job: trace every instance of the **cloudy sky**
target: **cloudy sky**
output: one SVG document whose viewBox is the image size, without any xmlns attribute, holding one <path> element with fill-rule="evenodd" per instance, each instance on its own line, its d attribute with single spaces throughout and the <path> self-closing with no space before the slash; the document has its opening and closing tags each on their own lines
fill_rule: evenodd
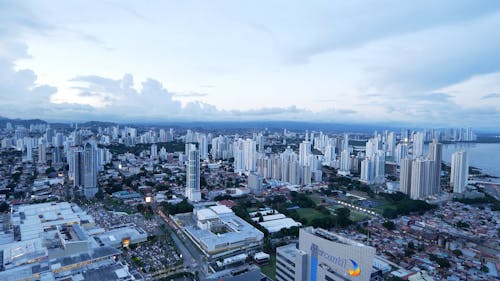
<svg viewBox="0 0 500 281">
<path fill-rule="evenodd" d="M 0 0 L 0 116 L 66 121 L 87 120 L 291 120 L 368 123 L 375 122 L 446 126 L 470 125 L 483 128 L 500 128 L 500 1 L 380 1 L 355 0 L 343 1 L 233 1 L 109 1 L 34 1 Z"/>
</svg>

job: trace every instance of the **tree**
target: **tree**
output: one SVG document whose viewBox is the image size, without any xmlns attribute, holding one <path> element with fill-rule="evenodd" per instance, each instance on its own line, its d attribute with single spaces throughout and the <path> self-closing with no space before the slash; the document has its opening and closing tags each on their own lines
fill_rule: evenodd
<svg viewBox="0 0 500 281">
<path fill-rule="evenodd" d="M 311 221 L 311 225 L 316 228 L 318 227 L 326 229 L 329 229 L 335 226 L 336 222 L 335 218 L 334 218 L 330 216 L 327 216 L 319 218 L 315 218 Z"/>
<path fill-rule="evenodd" d="M 406 257 L 410 257 L 414 255 L 415 253 L 412 249 L 406 248 L 404 251 L 405 258 Z"/>
<path fill-rule="evenodd" d="M 259 222 L 264 222 L 264 219 L 261 213 L 259 217 Z"/>
<path fill-rule="evenodd" d="M 386 222 L 382 223 L 382 227 L 383 225 L 386 229 L 390 230 L 394 230 L 396 229 L 395 224 L 391 221 L 384 221 Z"/>
<path fill-rule="evenodd" d="M 187 202 L 187 199 L 184 199 L 184 200 L 177 204 L 164 203 L 163 206 L 164 210 L 168 213 L 172 215 L 173 215 L 181 213 L 188 213 L 193 211 L 193 206 Z"/>
<path fill-rule="evenodd" d="M 102 200 L 104 198 L 104 194 L 100 188 L 96 194 L 95 193 L 95 198 L 99 200 Z"/>
<path fill-rule="evenodd" d="M 336 215 L 340 218 L 346 218 L 350 216 L 350 210 L 348 208 L 342 207 L 343 208 L 339 208 L 335 210 Z"/>
<path fill-rule="evenodd" d="M 350 214 L 350 210 L 347 208 L 338 208 L 340 209 L 336 209 L 335 212 L 337 216 L 337 220 L 338 224 L 342 227 L 345 227 L 350 225 L 353 223 L 349 218 Z"/>
<path fill-rule="evenodd" d="M 45 170 L 45 174 L 47 174 L 47 175 L 51 173 L 56 172 L 56 170 L 52 167 L 50 167 Z"/>
<path fill-rule="evenodd" d="M 3 213 L 8 211 L 10 207 L 9 204 L 8 204 L 5 202 L 1 202 L 0 205 L 0 212 Z"/>
<path fill-rule="evenodd" d="M 390 219 L 392 219 L 396 218 L 398 214 L 397 210 L 396 210 L 392 208 L 385 208 L 382 213 L 383 217 Z"/>
<path fill-rule="evenodd" d="M 299 207 L 304 208 L 311 208 L 315 207 L 316 203 L 305 194 L 304 193 L 300 193 L 293 191 L 289 194 L 292 196 L 292 202 L 298 205 Z"/>
<path fill-rule="evenodd" d="M 433 254 L 431 254 L 430 253 L 429 258 L 431 261 L 435 261 L 441 268 L 449 268 L 451 266 L 448 260 L 449 259 L 439 257 Z"/>
</svg>

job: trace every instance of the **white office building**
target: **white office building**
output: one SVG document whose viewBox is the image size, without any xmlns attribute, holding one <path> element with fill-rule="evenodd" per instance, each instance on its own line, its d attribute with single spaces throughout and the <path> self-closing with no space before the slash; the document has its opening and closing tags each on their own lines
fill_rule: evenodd
<svg viewBox="0 0 500 281">
<path fill-rule="evenodd" d="M 462 193 L 465 191 L 468 181 L 468 176 L 469 168 L 468 164 L 467 151 L 459 151 L 452 154 L 451 163 L 451 167 L 450 184 L 453 188 L 453 193 Z"/>
<path fill-rule="evenodd" d="M 354 280 L 367 281 L 371 279 L 375 257 L 375 248 L 363 244 L 322 229 L 315 229 L 310 227 L 300 229 L 299 236 L 299 243 L 298 248 L 293 244 L 280 247 L 276 249 L 276 281 L 337 281 Z"/>
</svg>

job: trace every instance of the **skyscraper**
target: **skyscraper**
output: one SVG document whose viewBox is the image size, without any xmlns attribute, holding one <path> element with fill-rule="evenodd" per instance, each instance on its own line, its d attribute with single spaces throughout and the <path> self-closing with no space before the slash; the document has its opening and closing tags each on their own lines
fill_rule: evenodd
<svg viewBox="0 0 500 281">
<path fill-rule="evenodd" d="M 97 155 L 96 148 L 90 143 L 86 143 L 84 147 L 84 180 L 83 184 L 85 196 L 89 198 L 93 197 L 97 192 L 97 175 L 98 171 L 97 164 Z"/>
<path fill-rule="evenodd" d="M 361 163 L 361 169 L 360 180 L 368 184 L 374 183 L 373 182 L 375 178 L 375 165 L 374 161 L 369 158 L 365 158 Z"/>
<path fill-rule="evenodd" d="M 366 157 L 372 159 L 375 154 L 376 151 L 374 141 L 373 139 L 368 139 L 365 146 Z"/>
<path fill-rule="evenodd" d="M 46 164 L 45 163 L 47 162 L 46 153 L 46 144 L 45 140 L 43 140 L 39 143 L 38 150 L 38 163 Z"/>
<path fill-rule="evenodd" d="M 336 159 L 335 147 L 336 146 L 328 144 L 330 145 L 326 145 L 324 149 L 324 163 L 328 166 L 332 167 L 334 162 Z"/>
<path fill-rule="evenodd" d="M 424 198 L 432 194 L 434 179 L 435 166 L 435 162 L 431 160 L 419 158 L 413 161 L 412 165 L 412 169 L 410 197 L 413 199 L 419 199 Z"/>
<path fill-rule="evenodd" d="M 349 151 L 349 134 L 345 133 L 344 136 L 343 145 L 342 150 L 346 150 Z"/>
<path fill-rule="evenodd" d="M 98 189 L 97 182 L 97 175 L 98 171 L 97 166 L 97 153 L 95 147 L 90 143 L 86 143 L 83 149 L 82 148 L 78 148 L 73 151 L 72 161 L 72 165 L 70 165 L 72 169 L 73 181 L 73 186 L 76 188 L 83 188 L 84 193 L 87 198 L 91 198 L 96 194 Z"/>
<path fill-rule="evenodd" d="M 198 143 L 198 148 L 200 155 L 200 159 L 202 159 L 204 160 L 208 158 L 208 147 L 207 134 L 197 133 L 195 135 L 196 140 Z"/>
<path fill-rule="evenodd" d="M 351 161 L 350 156 L 350 152 L 349 154 L 348 150 L 343 150 L 341 154 L 340 168 L 338 173 L 341 175 L 350 175 L 350 163 Z"/>
<path fill-rule="evenodd" d="M 459 151 L 452 154 L 451 163 L 451 167 L 450 184 L 453 188 L 453 193 L 462 193 L 464 192 L 468 182 L 468 172 L 469 168 L 468 166 L 467 151 Z"/>
<path fill-rule="evenodd" d="M 441 192 L 440 176 L 441 174 L 442 151 L 442 144 L 438 143 L 438 142 L 435 138 L 432 143 L 429 146 L 429 154 L 428 159 L 434 161 L 433 173 L 432 174 L 433 176 L 431 186 L 430 194 L 437 194 Z"/>
<path fill-rule="evenodd" d="M 302 141 L 304 142 L 300 143 L 299 150 L 299 161 L 300 165 L 309 165 L 308 160 L 311 153 L 311 142 L 307 141 Z"/>
<path fill-rule="evenodd" d="M 27 139 L 29 140 L 26 144 L 26 151 L 27 149 L 26 156 L 26 161 L 30 162 L 33 161 L 33 144 L 31 139 Z"/>
<path fill-rule="evenodd" d="M 251 191 L 252 193 L 256 194 L 260 194 L 262 190 L 263 186 L 263 177 L 259 175 L 254 173 L 250 173 L 248 177 L 248 182 L 247 186 Z"/>
<path fill-rule="evenodd" d="M 152 144 L 151 146 L 151 150 L 150 148 L 151 152 L 150 155 L 151 159 L 157 159 L 158 157 L 158 149 L 156 144 Z"/>
<path fill-rule="evenodd" d="M 396 142 L 396 138 L 394 132 L 390 132 L 388 135 L 387 140 L 387 155 L 391 157 L 392 160 L 394 160 L 395 154 Z"/>
<path fill-rule="evenodd" d="M 385 178 L 385 157 L 384 152 L 383 150 L 379 150 L 378 155 L 377 153 L 374 157 L 375 167 L 375 181 L 378 183 L 383 183 Z"/>
<path fill-rule="evenodd" d="M 395 156 L 393 159 L 395 162 L 399 164 L 400 163 L 402 159 L 407 158 L 408 154 L 408 145 L 406 142 L 402 142 L 402 143 L 397 144 L 395 151 Z"/>
<path fill-rule="evenodd" d="M 256 141 L 259 154 L 260 153 L 264 153 L 264 149 L 266 140 L 265 136 L 261 133 L 259 133 L 256 138 Z"/>
<path fill-rule="evenodd" d="M 196 146 L 196 144 L 191 143 L 189 148 L 188 160 L 186 168 L 186 196 L 190 202 L 197 202 L 201 200 L 200 183 L 200 156 L 199 151 Z"/>
<path fill-rule="evenodd" d="M 425 134 L 422 132 L 417 132 L 413 137 L 413 158 L 417 158 L 423 156 L 424 154 L 424 150 Z"/>
<path fill-rule="evenodd" d="M 406 158 L 401 160 L 400 171 L 400 192 L 410 195 L 411 189 L 412 166 L 412 160 L 408 158 Z"/>
</svg>

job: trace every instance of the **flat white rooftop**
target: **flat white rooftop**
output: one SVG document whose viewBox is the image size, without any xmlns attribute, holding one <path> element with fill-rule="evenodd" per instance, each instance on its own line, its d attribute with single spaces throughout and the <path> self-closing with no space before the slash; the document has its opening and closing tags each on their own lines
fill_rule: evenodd
<svg viewBox="0 0 500 281">
<path fill-rule="evenodd" d="M 59 225 L 66 224 L 79 224 L 83 222 L 89 223 L 93 223 L 94 219 L 75 204 L 71 204 L 67 202 L 62 202 L 60 203 L 45 203 L 29 205 L 17 205 L 13 206 L 12 215 L 12 222 L 14 226 L 19 226 L 21 236 L 21 240 L 27 240 L 41 237 L 41 233 L 46 229 Z"/>
</svg>

